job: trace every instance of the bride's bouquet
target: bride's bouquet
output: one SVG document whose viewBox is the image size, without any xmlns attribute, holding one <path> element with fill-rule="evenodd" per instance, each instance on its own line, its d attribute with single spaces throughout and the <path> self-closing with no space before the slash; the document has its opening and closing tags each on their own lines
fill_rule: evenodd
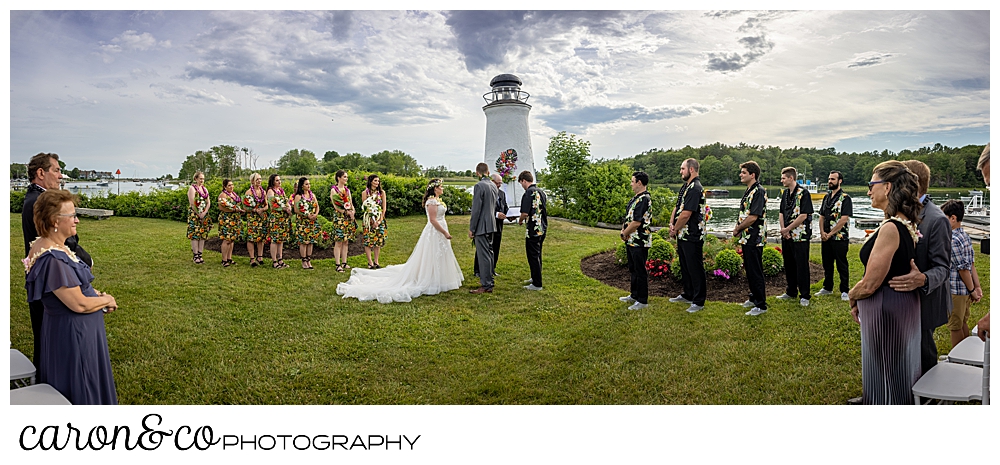
<svg viewBox="0 0 1000 465">
<path fill-rule="evenodd" d="M 382 208 L 379 202 L 380 197 L 373 195 L 365 200 L 362 205 L 363 217 L 364 223 L 374 230 L 378 225 L 378 220 L 380 217 L 382 212 Z"/>
</svg>

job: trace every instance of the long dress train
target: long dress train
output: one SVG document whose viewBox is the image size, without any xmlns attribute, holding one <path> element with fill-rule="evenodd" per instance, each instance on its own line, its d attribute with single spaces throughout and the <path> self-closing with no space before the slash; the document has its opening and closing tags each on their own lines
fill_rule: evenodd
<svg viewBox="0 0 1000 465">
<path fill-rule="evenodd" d="M 354 268 L 348 281 L 338 284 L 336 292 L 345 298 L 352 297 L 364 301 L 376 300 L 381 303 L 400 302 L 408 302 L 421 295 L 432 295 L 460 288 L 464 276 L 451 247 L 451 241 L 433 227 L 428 212 L 428 221 L 420 236 L 412 253 L 405 263 L 374 270 Z M 437 205 L 436 221 L 447 230 L 445 215 L 446 207 L 436 199 L 432 198 L 425 203 L 425 208 L 430 205 Z"/>
</svg>

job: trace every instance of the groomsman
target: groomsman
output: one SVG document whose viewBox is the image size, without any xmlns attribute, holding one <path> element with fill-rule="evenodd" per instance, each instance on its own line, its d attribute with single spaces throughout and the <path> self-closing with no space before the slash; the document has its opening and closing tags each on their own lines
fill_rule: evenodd
<svg viewBox="0 0 1000 465">
<path fill-rule="evenodd" d="M 843 181 L 843 175 L 838 171 L 831 171 L 828 178 L 829 193 L 823 199 L 819 213 L 820 217 L 821 254 L 825 277 L 822 289 L 814 295 L 819 296 L 833 294 L 834 264 L 839 272 L 841 297 L 844 302 L 849 300 L 847 293 L 850 287 L 847 257 L 849 242 L 849 220 L 853 213 L 853 206 L 851 197 L 841 188 Z"/>
<path fill-rule="evenodd" d="M 648 277 L 646 267 L 646 263 L 651 242 L 651 198 L 647 190 L 649 178 L 645 172 L 639 171 L 633 173 L 631 180 L 631 187 L 635 195 L 628 204 L 625 219 L 620 236 L 626 244 L 627 250 L 627 262 L 631 277 L 630 290 L 630 295 L 618 298 L 623 302 L 633 304 L 627 308 L 633 310 L 641 310 L 648 307 Z"/>
<path fill-rule="evenodd" d="M 672 302 L 690 304 L 686 312 L 694 313 L 703 309 L 706 297 L 706 278 L 703 262 L 703 248 L 705 233 L 704 213 L 706 204 L 704 192 L 699 176 L 699 162 L 692 157 L 681 163 L 680 174 L 685 183 L 677 197 L 677 203 L 671 215 L 670 237 L 677 239 L 677 251 L 681 266 L 683 293 L 668 300 Z"/>
<path fill-rule="evenodd" d="M 504 222 L 507 219 L 506 214 L 508 207 L 504 190 L 501 189 L 502 181 L 502 177 L 495 173 L 490 176 L 491 181 L 498 187 L 498 199 L 495 210 L 496 220 L 496 231 L 493 235 L 492 244 L 493 256 L 494 260 L 493 267 L 493 276 L 498 276 L 495 270 L 497 265 L 498 260 Z M 477 256 L 474 262 L 474 273 L 475 277 L 479 277 L 479 261 Z"/>
<path fill-rule="evenodd" d="M 776 297 L 780 300 L 789 300 L 799 296 L 801 306 L 808 306 L 810 297 L 810 277 L 808 260 L 811 235 L 811 220 L 814 211 L 810 193 L 796 182 L 797 173 L 794 167 L 786 167 L 781 170 L 781 183 L 785 188 L 780 197 L 779 220 L 784 265 L 787 285 L 785 293 Z"/>
<path fill-rule="evenodd" d="M 531 278 L 523 288 L 534 291 L 542 290 L 542 247 L 547 231 L 547 199 L 545 193 L 534 184 L 532 172 L 525 170 L 519 174 L 518 181 L 525 191 L 521 199 L 519 224 L 526 223 L 525 249 L 530 270 Z"/>
<path fill-rule="evenodd" d="M 750 299 L 743 303 L 743 308 L 751 308 L 745 314 L 749 316 L 757 316 L 767 311 L 765 288 L 762 260 L 762 251 L 766 241 L 766 227 L 765 223 L 767 196 L 766 191 L 759 182 L 761 171 L 759 165 L 751 160 L 740 165 L 739 181 L 748 187 L 741 200 L 737 224 L 732 233 L 736 242 L 742 246 L 744 265 L 750 292 Z"/>
</svg>

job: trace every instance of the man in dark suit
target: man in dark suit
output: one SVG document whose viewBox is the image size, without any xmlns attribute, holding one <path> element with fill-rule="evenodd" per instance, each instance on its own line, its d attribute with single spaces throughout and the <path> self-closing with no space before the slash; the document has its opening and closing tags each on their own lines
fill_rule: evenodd
<svg viewBox="0 0 1000 465">
<path fill-rule="evenodd" d="M 24 254 L 26 257 L 30 249 L 30 245 L 38 236 L 34 221 L 34 205 L 39 195 L 49 189 L 59 189 L 62 176 L 57 153 L 39 153 L 31 158 L 28 165 L 29 179 L 30 183 L 26 193 L 22 209 L 22 230 L 25 250 Z M 42 301 L 29 302 L 29 311 L 34 339 L 33 362 L 38 363 L 40 351 L 40 334 L 44 312 Z M 66 239 L 65 245 L 90 267 L 93 263 L 90 256 L 78 243 L 78 237 L 74 235 Z"/>
<path fill-rule="evenodd" d="M 923 237 L 917 242 L 915 250 L 916 259 L 911 262 L 911 272 L 906 275 L 895 277 L 889 281 L 890 288 L 900 292 L 905 292 L 917 289 L 921 300 L 921 369 L 924 374 L 937 364 L 938 357 L 937 348 L 933 338 L 934 330 L 948 321 L 952 308 L 949 281 L 951 258 L 951 232 L 949 220 L 927 195 L 931 172 L 925 163 L 915 160 L 909 160 L 902 163 L 918 176 L 920 201 L 923 205 L 918 229 Z"/>
<path fill-rule="evenodd" d="M 476 251 L 476 256 L 483 269 L 493 270 L 493 260 L 492 237 L 496 231 L 495 214 L 495 208 L 498 198 L 498 189 L 489 178 L 489 166 L 485 163 L 479 163 L 476 168 L 476 172 L 480 180 L 473 188 L 473 200 L 470 218 L 469 238 L 474 240 Z M 474 294 L 492 293 L 494 285 L 493 273 L 480 273 L 480 287 L 469 292 Z"/>
<path fill-rule="evenodd" d="M 508 210 L 508 206 L 504 190 L 501 189 L 502 181 L 502 177 L 498 174 L 493 173 L 490 178 L 493 183 L 498 187 L 498 198 L 495 211 L 496 219 L 496 231 L 493 235 L 492 244 L 493 256 L 494 260 L 493 267 L 493 275 L 498 276 L 495 270 L 498 261 L 504 221 L 506 220 L 506 214 Z M 480 275 L 478 255 L 474 262 L 474 273 L 477 278 Z"/>
</svg>

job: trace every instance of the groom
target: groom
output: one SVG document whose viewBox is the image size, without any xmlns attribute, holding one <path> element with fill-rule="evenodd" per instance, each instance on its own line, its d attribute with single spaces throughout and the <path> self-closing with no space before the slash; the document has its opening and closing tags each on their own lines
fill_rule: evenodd
<svg viewBox="0 0 1000 465">
<path fill-rule="evenodd" d="M 472 208 L 471 213 L 469 237 L 475 240 L 476 256 L 482 270 L 491 270 L 495 267 L 492 247 L 492 237 L 496 230 L 495 218 L 494 214 L 498 196 L 498 190 L 489 177 L 489 169 L 487 163 L 479 163 L 476 168 L 476 172 L 480 180 L 474 187 Z M 492 293 L 494 285 L 493 273 L 480 273 L 480 287 L 469 292 L 473 294 Z"/>
</svg>

